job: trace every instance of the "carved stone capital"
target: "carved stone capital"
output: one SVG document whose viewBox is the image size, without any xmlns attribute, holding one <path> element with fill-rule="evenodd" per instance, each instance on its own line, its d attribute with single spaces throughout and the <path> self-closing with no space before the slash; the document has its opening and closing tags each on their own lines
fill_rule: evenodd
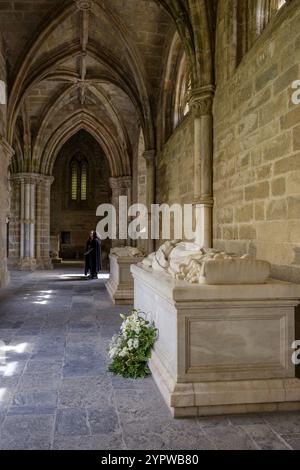
<svg viewBox="0 0 300 470">
<path fill-rule="evenodd" d="M 54 180 L 54 177 L 46 175 L 35 173 L 16 173 L 10 175 L 10 182 L 14 184 L 43 184 L 50 187 Z"/>
<path fill-rule="evenodd" d="M 54 181 L 54 177 L 53 176 L 43 175 L 37 175 L 39 176 L 38 183 L 43 184 L 47 189 L 51 189 L 50 188 Z"/>
<path fill-rule="evenodd" d="M 189 104 L 195 117 L 199 117 L 212 114 L 214 94 L 215 90 L 214 86 L 207 86 L 192 90 L 189 97 Z"/>
<path fill-rule="evenodd" d="M 110 187 L 112 190 L 129 189 L 131 188 L 132 184 L 132 180 L 131 176 L 126 176 L 122 177 L 112 177 L 109 179 Z"/>
<path fill-rule="evenodd" d="M 204 205 L 207 207 L 213 208 L 214 204 L 214 198 L 210 195 L 201 195 L 199 199 L 195 200 L 193 204 L 195 208 L 196 207 L 200 205 Z"/>
<path fill-rule="evenodd" d="M 154 164 L 155 162 L 156 155 L 156 151 L 154 150 L 146 150 L 143 154 L 143 158 L 145 159 L 147 163 L 151 163 Z"/>
<path fill-rule="evenodd" d="M 37 175 L 33 173 L 17 173 L 15 174 L 11 174 L 10 177 L 10 181 L 15 184 L 35 184 L 37 181 Z"/>
</svg>

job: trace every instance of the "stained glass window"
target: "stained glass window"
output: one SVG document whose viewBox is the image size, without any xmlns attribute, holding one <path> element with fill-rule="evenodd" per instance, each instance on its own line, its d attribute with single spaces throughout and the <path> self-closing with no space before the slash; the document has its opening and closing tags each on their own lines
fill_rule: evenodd
<svg viewBox="0 0 300 470">
<path fill-rule="evenodd" d="M 71 197 L 72 201 L 87 201 L 88 185 L 88 163 L 84 156 L 78 155 L 73 158 L 71 164 Z"/>
<path fill-rule="evenodd" d="M 87 199 L 87 165 L 84 161 L 81 166 L 81 199 L 82 201 L 86 201 Z"/>
<path fill-rule="evenodd" d="M 78 165 L 76 161 L 72 163 L 72 167 L 71 190 L 72 200 L 75 201 L 77 200 L 78 194 Z"/>
</svg>

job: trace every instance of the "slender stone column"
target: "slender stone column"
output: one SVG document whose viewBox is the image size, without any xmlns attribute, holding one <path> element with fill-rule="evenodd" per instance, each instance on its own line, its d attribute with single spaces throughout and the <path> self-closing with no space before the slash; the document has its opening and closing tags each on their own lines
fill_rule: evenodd
<svg viewBox="0 0 300 470">
<path fill-rule="evenodd" d="M 10 264 L 22 270 L 34 270 L 36 266 L 35 249 L 35 235 L 36 213 L 36 192 L 37 174 L 28 173 L 11 174 L 11 181 L 13 189 L 12 200 L 12 231 L 11 236 L 12 254 Z"/>
<path fill-rule="evenodd" d="M 37 266 L 41 269 L 51 269 L 53 267 L 50 256 L 50 196 L 51 186 L 54 180 L 53 176 L 39 175 L 38 174 L 36 190 L 36 254 Z"/>
<path fill-rule="evenodd" d="M 8 169 L 13 152 L 13 150 L 6 141 L 6 140 L 0 137 L 0 287 L 6 286 L 9 282 L 9 274 L 7 266 L 7 261 L 8 233 L 10 209 L 10 195 L 9 174 Z"/>
<path fill-rule="evenodd" d="M 132 241 L 128 239 L 128 209 L 132 202 L 132 178 L 129 176 L 122 177 L 110 177 L 110 186 L 112 190 L 112 205 L 116 208 L 117 222 L 117 240 L 112 240 L 112 246 L 114 247 L 123 246 L 127 244 L 130 245 Z M 124 216 L 124 223 L 120 225 L 120 215 Z M 125 200 L 119 199 L 123 196 L 127 196 L 127 204 L 125 204 Z M 119 205 L 121 200 L 121 206 Z"/>
<path fill-rule="evenodd" d="M 11 241 L 10 243 L 12 247 L 10 260 L 10 264 L 22 270 L 33 270 L 37 267 L 50 269 L 52 266 L 50 256 L 50 189 L 53 178 L 48 176 L 32 173 L 20 173 L 11 175 L 11 181 L 13 188 L 12 198 L 11 225 Z"/>
<path fill-rule="evenodd" d="M 155 150 L 146 150 L 143 155 L 146 161 L 147 179 L 147 204 L 149 221 L 148 224 L 148 253 L 152 253 L 155 249 L 155 242 L 151 236 L 151 207 L 155 202 L 156 197 L 155 196 L 156 171 L 156 154 Z"/>
<path fill-rule="evenodd" d="M 190 97 L 190 104 L 194 117 L 194 198 L 195 206 L 199 215 L 196 241 L 200 246 L 208 247 L 212 247 L 212 221 L 213 199 L 213 183 L 212 179 L 213 169 L 213 116 L 212 111 L 214 92 L 214 86 L 206 86 L 201 88 L 193 90 Z"/>
</svg>

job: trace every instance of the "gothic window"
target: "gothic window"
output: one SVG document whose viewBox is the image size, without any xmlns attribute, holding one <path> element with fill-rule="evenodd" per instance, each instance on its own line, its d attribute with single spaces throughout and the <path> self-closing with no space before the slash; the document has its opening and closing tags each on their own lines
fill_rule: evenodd
<svg viewBox="0 0 300 470">
<path fill-rule="evenodd" d="M 264 30 L 268 24 L 284 6 L 288 4 L 291 0 L 245 0 L 242 2 L 237 0 L 237 66 L 243 57 L 251 48 L 256 40 Z"/>
<path fill-rule="evenodd" d="M 278 10 L 282 8 L 287 2 L 286 0 L 279 0 L 278 3 Z"/>
<path fill-rule="evenodd" d="M 77 201 L 78 195 L 78 165 L 77 161 L 73 161 L 71 167 L 71 189 L 72 201 Z"/>
<path fill-rule="evenodd" d="M 82 202 L 87 201 L 88 185 L 88 163 L 84 156 L 77 155 L 72 159 L 71 164 L 71 200 L 75 202 Z"/>
<path fill-rule="evenodd" d="M 257 5 L 257 35 L 261 34 L 264 29 L 271 20 L 277 13 L 287 2 L 287 0 L 258 0 Z"/>
<path fill-rule="evenodd" d="M 87 199 L 87 163 L 85 162 L 83 162 L 81 166 L 81 201 L 86 201 Z"/>
<path fill-rule="evenodd" d="M 174 128 L 181 122 L 184 117 L 188 114 L 189 110 L 188 97 L 190 89 L 191 89 L 190 78 L 188 70 L 188 66 L 185 53 L 179 67 L 176 86 L 175 108 L 174 119 Z"/>
</svg>

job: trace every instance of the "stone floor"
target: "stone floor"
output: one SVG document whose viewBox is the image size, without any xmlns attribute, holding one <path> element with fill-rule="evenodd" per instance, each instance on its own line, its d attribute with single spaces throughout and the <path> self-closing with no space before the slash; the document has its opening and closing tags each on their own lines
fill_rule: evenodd
<svg viewBox="0 0 300 470">
<path fill-rule="evenodd" d="M 113 376 L 107 372 L 107 362 L 106 349 L 108 340 L 118 330 L 120 323 L 119 313 L 124 312 L 124 308 L 114 307 L 108 297 L 105 287 L 105 279 L 88 281 L 81 278 L 81 269 L 74 265 L 49 272 L 27 273 L 13 273 L 11 286 L 0 293 L 0 336 L 2 355 L 0 359 L 0 449 L 146 449 L 164 450 L 189 449 L 300 449 L 300 413 L 291 413 L 220 417 L 200 419 L 173 420 L 152 379 L 133 381 Z"/>
</svg>

